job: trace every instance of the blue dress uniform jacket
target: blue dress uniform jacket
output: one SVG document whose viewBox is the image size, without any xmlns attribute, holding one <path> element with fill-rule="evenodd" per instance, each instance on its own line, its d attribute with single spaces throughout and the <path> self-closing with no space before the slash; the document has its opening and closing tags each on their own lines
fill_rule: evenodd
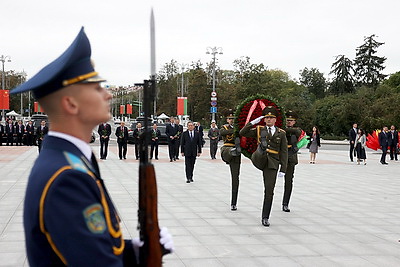
<svg viewBox="0 0 400 267">
<path fill-rule="evenodd" d="M 131 241 L 123 239 L 119 223 L 120 219 L 100 176 L 96 161 L 90 163 L 75 145 L 66 140 L 52 136 L 45 136 L 42 150 L 32 169 L 28 183 L 24 207 L 24 223 L 27 254 L 30 266 L 129 266 L 136 266 L 135 256 Z"/>
</svg>

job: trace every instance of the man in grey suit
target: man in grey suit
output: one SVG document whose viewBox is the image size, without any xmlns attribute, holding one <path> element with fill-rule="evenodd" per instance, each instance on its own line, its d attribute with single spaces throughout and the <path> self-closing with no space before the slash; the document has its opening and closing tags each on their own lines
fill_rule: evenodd
<svg viewBox="0 0 400 267">
<path fill-rule="evenodd" d="M 202 152 L 202 148 L 201 139 L 199 132 L 194 130 L 194 126 L 193 122 L 188 122 L 187 126 L 188 130 L 184 132 L 181 138 L 181 153 L 185 158 L 185 169 L 187 181 L 185 182 L 188 183 L 193 182 L 193 174 L 196 157 L 199 157 Z"/>
</svg>

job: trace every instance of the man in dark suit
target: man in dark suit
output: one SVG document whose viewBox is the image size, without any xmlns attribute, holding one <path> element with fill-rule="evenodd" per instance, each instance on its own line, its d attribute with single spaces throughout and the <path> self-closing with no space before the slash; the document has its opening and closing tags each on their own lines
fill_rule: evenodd
<svg viewBox="0 0 400 267">
<path fill-rule="evenodd" d="M 125 128 L 125 122 L 122 121 L 119 127 L 117 127 L 115 135 L 116 135 L 117 139 L 119 155 L 119 159 L 122 160 L 122 159 L 126 159 L 127 149 L 128 130 L 126 126 Z"/>
<path fill-rule="evenodd" d="M 108 150 L 109 139 L 111 134 L 111 126 L 109 123 L 105 122 L 98 125 L 98 132 L 100 139 L 100 159 L 106 160 L 105 159 L 107 158 Z"/>
<path fill-rule="evenodd" d="M 161 133 L 159 129 L 157 129 L 157 125 L 155 122 L 153 125 L 153 128 L 151 132 L 151 146 L 150 159 L 152 159 L 154 154 L 156 160 L 158 160 L 158 151 L 159 139 L 161 135 Z"/>
<path fill-rule="evenodd" d="M 193 174 L 196 157 L 199 157 L 202 152 L 201 140 L 199 132 L 194 130 L 194 126 L 193 122 L 188 122 L 187 126 L 188 130 L 183 133 L 181 141 L 181 153 L 185 158 L 185 168 L 187 183 L 193 182 Z"/>
<path fill-rule="evenodd" d="M 387 150 L 389 145 L 389 138 L 388 127 L 384 126 L 382 131 L 380 132 L 378 137 L 379 139 L 380 146 L 382 151 L 382 154 L 380 162 L 381 164 L 385 165 L 389 164 L 386 161 Z"/>
<path fill-rule="evenodd" d="M 202 127 L 200 122 L 196 122 L 195 126 L 195 130 L 199 132 L 200 133 L 200 137 L 202 146 L 203 147 L 205 143 L 204 136 L 204 132 L 203 125 Z"/>
<path fill-rule="evenodd" d="M 1 147 L 3 142 L 4 130 L 5 132 L 4 128 L 3 123 L 2 125 L 0 121 L 0 145 Z"/>
<path fill-rule="evenodd" d="M 393 124 L 392 126 L 391 124 L 391 128 L 388 134 L 389 134 L 389 138 L 390 154 L 390 160 L 398 160 L 397 154 L 398 138 L 398 132 Z"/>
<path fill-rule="evenodd" d="M 139 149 L 140 151 L 140 137 L 144 130 L 140 122 L 138 123 L 137 123 L 136 127 L 133 132 L 134 143 L 135 147 L 135 152 L 136 160 L 138 160 L 140 156 Z"/>
<path fill-rule="evenodd" d="M 183 133 L 183 125 L 180 125 L 180 121 L 179 118 L 177 118 L 175 119 L 175 123 L 178 127 L 178 130 L 176 135 L 175 148 L 175 156 L 176 160 L 179 160 L 179 154 L 181 139 L 181 137 Z"/>
<path fill-rule="evenodd" d="M 176 159 L 176 139 L 178 131 L 178 126 L 175 122 L 175 118 L 174 117 L 170 117 L 170 124 L 167 124 L 166 127 L 166 133 L 168 141 L 168 147 L 170 162 L 175 161 Z"/>
<path fill-rule="evenodd" d="M 9 119 L 7 123 L 6 122 L 5 131 L 7 137 L 7 141 L 6 145 L 8 146 L 9 144 L 13 145 L 14 135 L 16 134 L 15 127 L 14 127 L 12 119 Z"/>
<path fill-rule="evenodd" d="M 21 120 L 19 120 L 17 126 L 16 125 L 16 130 L 17 138 L 16 145 L 23 145 L 23 139 L 25 132 L 25 128 Z"/>
<path fill-rule="evenodd" d="M 350 158 L 350 161 L 353 162 L 354 151 L 355 145 L 355 141 L 357 136 L 358 130 L 357 125 L 358 127 L 357 123 L 354 123 L 353 126 L 353 128 L 349 130 L 349 134 L 350 150 L 349 154 Z"/>
<path fill-rule="evenodd" d="M 28 146 L 32 146 L 33 144 L 34 133 L 34 129 L 33 122 L 30 120 L 26 126 L 25 129 L 26 136 L 27 140 L 27 144 Z"/>
<path fill-rule="evenodd" d="M 41 125 L 38 127 L 36 132 L 37 138 L 38 150 L 40 154 L 42 143 L 49 130 L 47 126 L 46 127 L 46 122 L 47 121 L 43 120 L 41 121 Z"/>
<path fill-rule="evenodd" d="M 96 159 L 89 145 L 94 127 L 110 118 L 110 102 L 113 96 L 99 84 L 105 80 L 100 78 L 92 65 L 90 43 L 82 28 L 76 39 L 64 53 L 25 83 L 14 89 L 11 94 L 33 91 L 34 97 L 46 111 L 52 128 L 43 140 L 41 152 L 35 162 L 28 180 L 25 198 L 23 219 L 27 256 L 30 266 L 138 266 L 137 255 L 140 245 L 140 240 L 124 240 L 121 228 L 121 220 L 102 179 Z"/>
</svg>

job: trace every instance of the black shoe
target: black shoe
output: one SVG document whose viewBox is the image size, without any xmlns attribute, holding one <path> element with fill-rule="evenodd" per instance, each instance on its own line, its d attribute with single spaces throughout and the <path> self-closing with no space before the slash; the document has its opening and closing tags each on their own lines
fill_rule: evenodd
<svg viewBox="0 0 400 267">
<path fill-rule="evenodd" d="M 123 158 L 126 159 L 126 157 Z"/>
<path fill-rule="evenodd" d="M 263 218 L 262 221 L 262 225 L 266 227 L 269 227 L 270 226 L 270 222 L 269 224 L 268 218 Z"/>
<path fill-rule="evenodd" d="M 190 179 L 190 182 L 194 182 L 194 180 L 192 179 Z"/>
<path fill-rule="evenodd" d="M 237 210 L 237 206 L 235 205 L 231 205 L 231 211 L 236 211 Z"/>
<path fill-rule="evenodd" d="M 173 162 L 172 158 L 171 160 L 170 158 L 170 162 Z"/>
<path fill-rule="evenodd" d="M 173 161 L 176 161 L 176 158 L 174 158 Z"/>
<path fill-rule="evenodd" d="M 186 183 L 190 183 L 190 180 L 187 180 Z"/>
<path fill-rule="evenodd" d="M 290 212 L 290 210 L 287 205 L 283 205 L 282 208 L 283 211 L 286 212 Z"/>
<path fill-rule="evenodd" d="M 179 158 L 177 157 L 174 159 L 179 160 Z"/>
<path fill-rule="evenodd" d="M 158 157 L 154 158 L 157 160 L 158 160 Z"/>
</svg>

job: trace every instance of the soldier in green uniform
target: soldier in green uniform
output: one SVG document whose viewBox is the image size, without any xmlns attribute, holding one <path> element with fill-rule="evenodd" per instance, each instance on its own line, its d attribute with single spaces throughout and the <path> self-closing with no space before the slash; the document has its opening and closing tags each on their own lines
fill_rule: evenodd
<svg viewBox="0 0 400 267">
<path fill-rule="evenodd" d="M 246 124 L 238 133 L 242 136 L 256 138 L 259 145 L 256 151 L 252 155 L 251 159 L 254 166 L 263 171 L 264 193 L 264 198 L 262 212 L 262 225 L 267 227 L 270 225 L 269 220 L 273 199 L 274 189 L 276 181 L 277 172 L 279 177 L 283 177 L 285 174 L 287 166 L 288 154 L 286 132 L 283 130 L 275 126 L 277 114 L 276 108 L 269 106 L 263 110 L 263 115 Z M 267 126 L 260 126 L 252 127 L 259 123 L 263 118 Z M 279 174 L 278 171 L 279 165 L 280 165 Z"/>
<path fill-rule="evenodd" d="M 235 117 L 231 114 L 227 116 L 227 124 L 223 125 L 220 130 L 220 134 L 223 140 L 224 144 L 221 148 L 221 157 L 224 162 L 230 166 L 231 178 L 232 191 L 231 196 L 231 210 L 236 212 L 237 208 L 237 201 L 239 185 L 239 179 L 241 159 L 241 154 L 240 141 L 239 137 L 235 134 L 233 125 Z"/>
<path fill-rule="evenodd" d="M 286 135 L 288 146 L 288 162 L 286 171 L 285 175 L 284 192 L 282 204 L 282 210 L 285 212 L 290 212 L 289 203 L 293 186 L 293 179 L 294 175 L 295 167 L 298 163 L 298 158 L 297 154 L 298 150 L 297 143 L 299 138 L 301 134 L 301 129 L 294 126 L 298 117 L 293 111 L 289 110 L 286 114 Z"/>
</svg>

